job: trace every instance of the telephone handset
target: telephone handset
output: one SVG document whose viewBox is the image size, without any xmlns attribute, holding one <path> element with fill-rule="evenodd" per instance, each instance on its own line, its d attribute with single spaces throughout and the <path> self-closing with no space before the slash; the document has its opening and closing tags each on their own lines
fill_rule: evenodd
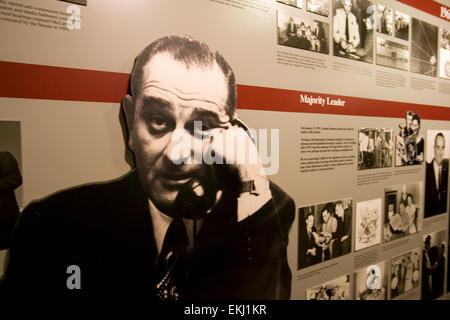
<svg viewBox="0 0 450 320">
<path fill-rule="evenodd" d="M 200 177 L 195 177 L 188 181 L 179 192 L 175 200 L 175 210 L 182 218 L 196 220 L 206 217 L 216 203 L 216 198 L 218 190 L 223 190 L 225 181 L 226 169 L 226 165 L 213 164 L 211 165 L 207 165 L 205 174 Z M 242 127 L 249 135 L 253 142 L 253 139 L 249 133 L 247 125 L 241 120 L 236 118 L 230 123 L 234 126 Z"/>
</svg>

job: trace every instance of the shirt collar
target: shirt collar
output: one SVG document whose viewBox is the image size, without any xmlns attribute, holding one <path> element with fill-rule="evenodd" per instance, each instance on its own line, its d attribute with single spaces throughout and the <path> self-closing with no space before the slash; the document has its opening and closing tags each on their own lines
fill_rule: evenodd
<svg viewBox="0 0 450 320">
<path fill-rule="evenodd" d="M 153 203 L 150 199 L 148 199 L 150 215 L 152 220 L 153 230 L 157 248 L 158 254 L 161 252 L 163 243 L 164 241 L 165 235 L 173 219 L 160 211 Z"/>
</svg>

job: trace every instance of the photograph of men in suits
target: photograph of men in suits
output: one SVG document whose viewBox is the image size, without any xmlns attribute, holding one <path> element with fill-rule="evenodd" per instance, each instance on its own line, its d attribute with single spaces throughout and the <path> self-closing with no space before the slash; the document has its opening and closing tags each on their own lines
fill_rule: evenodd
<svg viewBox="0 0 450 320">
<path fill-rule="evenodd" d="M 186 36 L 167 36 L 152 42 L 137 57 L 132 71 L 128 93 L 122 101 L 128 132 L 128 144 L 134 155 L 136 168 L 117 180 L 91 184 L 63 191 L 29 205 L 22 214 L 16 228 L 10 252 L 10 261 L 3 285 L 8 289 L 30 292 L 60 292 L 70 294 L 141 294 L 152 300 L 215 299 L 290 299 L 291 272 L 287 262 L 288 231 L 294 219 L 295 207 L 293 200 L 266 177 L 260 160 L 251 162 L 249 154 L 258 151 L 236 115 L 236 85 L 234 72 L 221 54 L 210 49 L 205 43 Z M 245 140 L 245 150 L 238 149 L 234 156 L 244 153 L 246 161 L 240 162 L 223 152 L 230 141 Z M 67 268 L 73 264 L 81 269 L 81 285 L 75 290 L 69 290 Z M 207 164 L 195 157 L 200 146 L 200 154 L 222 155 L 224 164 Z"/>
<path fill-rule="evenodd" d="M 449 174 L 448 170 L 449 160 L 444 158 L 445 152 L 445 147 L 446 143 L 444 134 L 442 132 L 438 132 L 432 140 L 428 136 L 428 141 L 435 141 L 434 142 L 433 149 L 434 157 L 430 162 L 426 164 L 426 179 L 425 202 L 425 212 L 424 217 L 427 218 L 447 211 L 448 176 Z"/>
</svg>

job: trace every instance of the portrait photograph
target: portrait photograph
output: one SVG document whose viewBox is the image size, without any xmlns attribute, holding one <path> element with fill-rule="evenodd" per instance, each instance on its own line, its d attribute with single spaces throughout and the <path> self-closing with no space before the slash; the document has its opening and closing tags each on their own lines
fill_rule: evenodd
<svg viewBox="0 0 450 320">
<path fill-rule="evenodd" d="M 352 199 L 343 199 L 343 200 L 317 205 L 299 208 L 298 257 L 298 269 L 300 269 L 336 258 L 347 254 L 351 252 L 352 239 L 352 221 L 353 203 Z"/>
<path fill-rule="evenodd" d="M 384 226 L 383 234 L 385 243 L 421 231 L 423 215 L 423 190 L 423 182 L 416 182 L 414 183 L 410 183 L 386 187 L 384 188 L 385 196 L 384 203 L 385 203 Z"/>
<path fill-rule="evenodd" d="M 395 257 L 391 261 L 390 270 L 391 274 L 390 279 L 390 298 L 393 299 L 399 297 L 405 293 L 413 289 L 418 287 L 420 282 L 420 250 L 418 247 L 417 249 Z"/>
<path fill-rule="evenodd" d="M 422 300 L 430 300 L 440 298 L 444 293 L 444 286 L 446 265 L 447 253 L 447 244 L 446 242 L 447 230 L 443 230 L 423 235 L 423 245 L 422 268 Z"/>
<path fill-rule="evenodd" d="M 395 36 L 396 37 L 402 40 L 408 41 L 409 39 L 410 18 L 410 16 L 401 12 L 397 11 L 395 11 L 394 16 Z"/>
<path fill-rule="evenodd" d="M 430 217 L 447 212 L 448 202 L 448 187 L 449 169 L 450 147 L 450 130 L 427 130 L 427 137 L 426 160 L 425 189 L 425 199 L 424 218 Z"/>
<path fill-rule="evenodd" d="M 412 17 L 412 27 L 411 50 L 411 67 L 410 71 L 416 73 L 436 77 L 437 73 L 437 63 L 438 35 L 438 27 Z"/>
<path fill-rule="evenodd" d="M 333 0 L 333 8 L 332 12 L 333 20 L 333 52 L 334 56 L 370 63 L 373 63 L 373 46 L 375 26 L 374 15 L 377 10 L 373 10 L 373 2 L 366 0 Z"/>
<path fill-rule="evenodd" d="M 381 37 L 377 37 L 376 50 L 376 64 L 387 67 L 401 70 L 408 71 L 409 63 L 409 50 L 408 45 L 403 44 L 392 40 L 388 40 Z"/>
<path fill-rule="evenodd" d="M 384 261 L 376 264 L 375 265 L 371 265 L 356 271 L 354 275 L 354 288 L 355 300 L 387 300 L 388 282 L 389 275 L 388 272 L 388 261 Z"/>
<path fill-rule="evenodd" d="M 394 19 L 393 10 L 386 6 L 379 4 L 377 6 L 377 15 L 376 20 L 378 25 L 377 26 L 376 31 L 378 32 L 389 36 L 393 36 L 394 32 Z"/>
<path fill-rule="evenodd" d="M 329 25 L 321 21 L 311 19 L 304 14 L 300 13 L 293 14 L 291 10 L 287 10 L 280 6 L 277 12 L 278 45 L 281 45 L 325 54 L 329 54 Z"/>
<path fill-rule="evenodd" d="M 394 146 L 393 137 L 393 132 L 392 128 L 359 128 L 358 158 L 358 170 L 374 169 L 392 167 L 393 161 Z"/>
<path fill-rule="evenodd" d="M 301 9 L 303 5 L 303 0 L 277 0 L 277 2 L 290 6 Z"/>
<path fill-rule="evenodd" d="M 371 200 L 358 202 L 356 206 L 356 219 L 355 242 L 355 251 L 356 251 L 381 243 L 382 217 L 382 199 L 375 199 Z"/>
<path fill-rule="evenodd" d="M 440 49 L 439 56 L 440 54 L 439 61 L 439 76 L 446 79 L 450 79 L 450 34 L 449 30 L 442 28 L 440 28 L 439 36 L 440 40 L 440 46 L 439 51 Z"/>
<path fill-rule="evenodd" d="M 306 10 L 309 12 L 317 14 L 323 16 L 328 17 L 329 15 L 330 7 L 330 3 L 329 5 L 330 0 L 306 0 Z"/>
<path fill-rule="evenodd" d="M 405 120 L 400 123 L 398 127 L 398 133 L 396 136 L 396 140 L 395 144 L 396 148 L 395 155 L 395 166 L 400 166 L 419 165 L 424 163 L 424 154 L 425 142 L 421 132 L 421 120 L 419 115 L 411 111 L 407 111 L 405 114 Z"/>
<path fill-rule="evenodd" d="M 306 290 L 306 300 L 351 300 L 350 291 L 350 275 L 345 275 L 340 277 L 324 283 L 320 285 L 310 288 Z"/>
</svg>

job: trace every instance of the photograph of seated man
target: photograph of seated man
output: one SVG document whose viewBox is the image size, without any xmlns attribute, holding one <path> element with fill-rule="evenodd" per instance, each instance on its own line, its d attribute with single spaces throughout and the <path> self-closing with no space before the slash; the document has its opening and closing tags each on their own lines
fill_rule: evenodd
<svg viewBox="0 0 450 320">
<path fill-rule="evenodd" d="M 374 17 L 376 10 L 371 1 L 365 0 L 333 0 L 333 54 L 336 56 L 371 63 L 373 62 L 373 34 L 375 26 Z"/>
</svg>

